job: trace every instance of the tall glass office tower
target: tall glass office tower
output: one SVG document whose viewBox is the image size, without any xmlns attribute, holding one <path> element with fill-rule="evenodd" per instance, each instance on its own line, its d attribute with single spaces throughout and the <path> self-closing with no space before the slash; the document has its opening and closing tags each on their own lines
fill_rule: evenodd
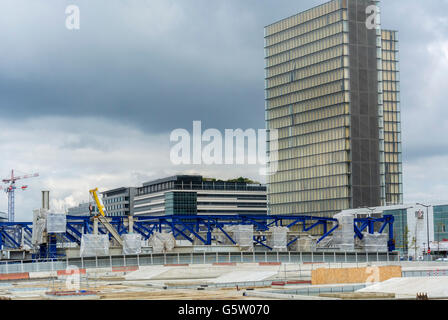
<svg viewBox="0 0 448 320">
<path fill-rule="evenodd" d="M 278 130 L 278 144 L 268 140 L 268 152 L 278 152 L 278 169 L 276 173 L 268 177 L 268 206 L 270 214 L 303 214 L 323 216 L 331 216 L 344 209 L 402 203 L 401 129 L 400 124 L 398 53 L 397 32 L 380 30 L 378 0 L 335 0 L 274 23 L 265 28 L 265 96 L 266 124 L 268 130 Z M 372 26 L 372 8 L 378 9 L 377 24 Z"/>
</svg>

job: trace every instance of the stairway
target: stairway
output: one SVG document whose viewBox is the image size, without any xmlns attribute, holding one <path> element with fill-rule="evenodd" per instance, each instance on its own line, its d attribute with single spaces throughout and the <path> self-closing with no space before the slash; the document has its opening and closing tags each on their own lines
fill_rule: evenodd
<svg viewBox="0 0 448 320">
<path fill-rule="evenodd" d="M 123 246 L 123 241 L 116 229 L 107 221 L 107 218 L 99 214 L 98 219 L 106 229 L 112 236 L 120 245 L 121 246 Z"/>
</svg>

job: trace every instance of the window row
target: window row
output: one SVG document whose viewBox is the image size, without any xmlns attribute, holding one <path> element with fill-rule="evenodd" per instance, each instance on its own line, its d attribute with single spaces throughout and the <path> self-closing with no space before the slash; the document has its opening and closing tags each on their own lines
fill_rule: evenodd
<svg viewBox="0 0 448 320">
<path fill-rule="evenodd" d="M 286 60 L 287 62 L 270 67 L 266 69 L 266 78 L 274 77 L 275 76 L 312 65 L 320 63 L 330 59 L 339 58 L 343 56 L 344 50 L 344 45 L 339 45 L 314 54 L 305 56 L 291 60 Z"/>
<path fill-rule="evenodd" d="M 278 161 L 278 171 L 283 171 L 313 167 L 338 163 L 347 162 L 349 161 L 348 151 L 337 151 L 339 152 L 321 154 L 317 155 L 308 156 L 297 158 L 293 158 L 285 160 Z"/>
<path fill-rule="evenodd" d="M 337 69 L 344 68 L 344 58 L 341 57 L 337 57 L 327 61 L 304 68 L 300 69 L 296 69 L 289 72 L 266 80 L 266 87 L 267 89 L 281 85 L 301 79 L 308 78 L 316 75 L 321 74 Z M 349 60 L 347 56 L 345 59 Z M 347 68 L 348 66 L 348 61 L 347 62 Z M 348 79 L 348 72 L 347 77 Z"/>
<path fill-rule="evenodd" d="M 387 163 L 401 163 L 402 161 L 402 157 L 401 153 L 385 153 L 384 155 L 386 164 Z"/>
<path fill-rule="evenodd" d="M 279 149 L 283 149 L 285 148 L 302 146 L 306 145 L 313 144 L 334 140 L 348 138 L 349 136 L 349 128 L 340 127 L 336 129 L 325 131 L 318 132 L 306 135 L 297 136 L 284 139 L 280 139 L 278 143 Z"/>
<path fill-rule="evenodd" d="M 340 104 L 314 110 L 297 114 L 285 116 L 285 117 L 273 119 L 268 122 L 268 129 L 277 129 L 285 127 L 289 127 L 293 125 L 300 125 L 306 123 L 320 120 L 349 114 L 349 104 Z"/>
<path fill-rule="evenodd" d="M 399 71 L 399 63 L 396 61 L 391 61 L 383 60 L 382 63 L 382 70 L 385 71 Z"/>
<path fill-rule="evenodd" d="M 341 21 L 324 27 L 303 35 L 281 42 L 269 47 L 265 48 L 265 52 L 267 56 L 272 56 L 291 49 L 301 47 L 308 44 L 312 42 L 318 41 L 336 34 L 343 32 L 343 22 Z"/>
<path fill-rule="evenodd" d="M 315 99 L 306 101 L 307 102 L 298 103 L 268 110 L 267 111 L 267 119 L 265 120 L 270 120 L 288 115 L 301 113 L 313 110 L 331 106 L 338 104 L 342 104 L 344 102 L 345 96 L 344 92 L 340 92 L 335 94 L 319 97 Z"/>
<path fill-rule="evenodd" d="M 401 194 L 402 192 L 402 185 L 400 184 L 386 184 L 386 194 Z"/>
<path fill-rule="evenodd" d="M 399 74 L 397 72 L 393 71 L 384 71 L 382 72 L 383 76 L 383 81 L 399 81 Z"/>
<path fill-rule="evenodd" d="M 339 175 L 348 174 L 349 170 L 349 166 L 348 163 L 337 163 L 333 164 L 315 167 L 278 172 L 273 175 L 269 178 L 270 183 L 275 183 L 287 181 L 306 179 L 335 175 Z"/>
<path fill-rule="evenodd" d="M 297 157 L 301 157 L 321 154 L 335 152 L 337 151 L 350 150 L 350 145 L 349 140 L 343 139 L 339 139 L 341 140 L 328 141 L 317 144 L 309 145 L 301 147 L 296 147 L 285 149 L 278 150 L 279 159 L 291 159 Z M 276 151 L 273 146 L 271 151 Z"/>
<path fill-rule="evenodd" d="M 397 41 L 398 39 L 398 33 L 396 31 L 386 30 L 382 30 L 382 39 L 385 40 L 393 41 L 393 40 Z"/>
<path fill-rule="evenodd" d="M 329 188 L 317 190 L 307 191 L 302 191 L 277 194 L 269 194 L 270 204 L 285 203 L 305 202 L 312 201 L 319 201 L 333 199 L 349 198 L 350 196 L 348 187 L 337 187 L 333 188 Z"/>
<path fill-rule="evenodd" d="M 399 103 L 395 102 L 397 101 L 392 102 L 390 101 L 385 101 L 383 107 L 384 112 L 400 112 Z"/>
<path fill-rule="evenodd" d="M 126 208 L 124 204 L 117 204 L 119 205 L 114 205 L 106 206 L 106 210 L 114 210 Z"/>
<path fill-rule="evenodd" d="M 401 127 L 399 122 L 385 122 L 384 125 L 384 131 L 387 132 L 401 132 Z"/>
<path fill-rule="evenodd" d="M 314 190 L 319 189 L 336 187 L 345 186 L 349 185 L 349 175 L 339 175 L 337 176 L 323 177 L 304 180 L 296 181 L 292 181 L 273 184 L 270 185 L 269 193 L 272 194 L 290 192 L 306 190 Z"/>
<path fill-rule="evenodd" d="M 339 105 L 335 105 L 307 112 L 296 114 L 294 116 L 294 121 L 293 125 L 297 125 L 313 121 L 316 121 L 328 118 L 349 114 L 349 104 L 341 104 Z"/>
<path fill-rule="evenodd" d="M 387 91 L 383 93 L 383 100 L 386 101 L 399 101 L 399 93 L 397 92 L 387 92 Z"/>
<path fill-rule="evenodd" d="M 296 77 L 291 83 L 265 90 L 267 99 L 273 98 L 294 92 L 301 91 L 318 86 L 329 83 L 344 79 L 344 75 L 348 79 L 348 74 L 348 69 L 338 69 L 326 73 L 313 76 L 302 80 Z M 348 80 L 346 86 L 345 84 L 344 90 L 348 85 Z"/>
<path fill-rule="evenodd" d="M 314 213 L 333 212 L 335 213 L 349 208 L 350 204 L 349 199 L 337 199 L 333 200 L 329 200 L 312 202 L 306 202 L 290 204 L 275 204 L 271 205 L 270 210 L 270 214 L 282 215 L 283 214 L 309 214 Z"/>
<path fill-rule="evenodd" d="M 394 41 L 387 40 L 383 39 L 382 42 L 382 49 L 384 50 L 393 51 L 397 51 L 398 49 L 398 42 Z"/>
<path fill-rule="evenodd" d="M 123 216 L 127 214 L 123 211 L 118 211 L 120 212 L 108 213 L 107 216 Z"/>
<path fill-rule="evenodd" d="M 265 53 L 266 61 L 266 67 L 271 67 L 278 64 L 294 59 L 315 53 L 321 51 L 325 50 L 332 47 L 343 44 L 344 40 L 342 33 L 340 33 L 330 37 L 302 46 L 303 47 L 293 49 L 276 55 L 270 56 Z M 348 55 L 348 45 L 344 45 L 344 54 Z M 347 50 L 346 52 L 345 47 Z"/>
<path fill-rule="evenodd" d="M 396 112 L 384 111 L 383 115 L 385 123 L 386 122 L 397 122 L 401 121 L 400 117 L 400 113 L 398 112 Z"/>
<path fill-rule="evenodd" d="M 401 143 L 397 143 L 385 142 L 384 145 L 384 152 L 391 153 L 401 153 Z"/>
<path fill-rule="evenodd" d="M 298 92 L 294 92 L 290 94 L 281 96 L 267 100 L 267 107 L 268 109 L 286 105 L 300 102 L 317 98 L 326 95 L 337 93 L 344 91 L 344 81 L 340 80 L 329 84 L 326 84 L 308 89 Z M 350 96 L 348 91 L 345 91 L 344 94 L 344 102 L 350 102 Z"/>
<path fill-rule="evenodd" d="M 386 177 L 386 184 L 401 184 L 402 182 L 402 175 L 398 173 L 394 174 L 387 174 Z"/>
<path fill-rule="evenodd" d="M 105 204 L 109 204 L 119 202 L 125 201 L 125 197 L 116 197 L 114 198 L 107 198 L 103 200 L 104 205 Z"/>
<path fill-rule="evenodd" d="M 402 173 L 402 164 L 400 163 L 387 163 L 387 172 L 390 173 Z"/>
<path fill-rule="evenodd" d="M 383 81 L 383 90 L 386 91 L 396 91 L 394 92 L 400 91 L 400 87 L 398 82 L 388 81 Z"/>
<path fill-rule="evenodd" d="M 293 136 L 297 136 L 318 131 L 322 131 L 344 126 L 346 127 L 350 125 L 350 117 L 348 116 L 341 117 L 331 118 L 319 121 L 304 124 L 299 126 L 295 126 L 288 128 L 283 128 L 278 130 L 278 137 L 279 139 L 288 137 Z"/>
<path fill-rule="evenodd" d="M 385 61 L 398 61 L 398 53 L 396 51 L 392 51 L 382 50 L 382 60 Z"/>
<path fill-rule="evenodd" d="M 265 46 L 268 47 L 287 40 L 313 31 L 324 27 L 330 24 L 333 24 L 343 19 L 342 11 L 337 11 L 321 17 L 304 23 L 297 24 L 290 28 L 275 34 L 266 37 Z"/>
<path fill-rule="evenodd" d="M 401 143 L 395 142 L 385 142 L 384 145 L 384 151 L 388 153 L 400 153 L 402 152 Z"/>
<path fill-rule="evenodd" d="M 337 10 L 341 9 L 341 5 L 340 0 L 332 1 L 317 7 L 311 9 L 288 18 L 282 20 L 278 22 L 266 27 L 266 35 L 268 36 L 282 31 L 290 28 L 301 23 L 305 23 L 306 22 L 328 14 Z"/>
<path fill-rule="evenodd" d="M 384 134 L 384 141 L 387 142 L 401 142 L 401 134 L 399 133 L 394 133 L 388 132 Z"/>
</svg>

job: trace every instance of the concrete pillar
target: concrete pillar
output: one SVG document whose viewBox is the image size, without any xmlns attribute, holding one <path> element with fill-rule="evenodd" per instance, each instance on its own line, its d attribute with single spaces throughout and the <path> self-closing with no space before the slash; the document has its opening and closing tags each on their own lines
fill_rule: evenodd
<svg viewBox="0 0 448 320">
<path fill-rule="evenodd" d="M 98 218 L 95 217 L 94 219 L 93 234 L 97 235 L 98 233 Z"/>
<path fill-rule="evenodd" d="M 48 210 L 49 210 L 49 191 L 42 191 L 42 208 Z"/>
<path fill-rule="evenodd" d="M 134 226 L 133 216 L 128 216 L 128 233 L 133 233 L 133 224 Z"/>
</svg>

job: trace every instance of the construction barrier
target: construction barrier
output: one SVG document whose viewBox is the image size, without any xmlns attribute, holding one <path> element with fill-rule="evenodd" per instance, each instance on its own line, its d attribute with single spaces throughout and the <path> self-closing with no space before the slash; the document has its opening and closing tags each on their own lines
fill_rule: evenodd
<svg viewBox="0 0 448 320">
<path fill-rule="evenodd" d="M 328 284 L 353 283 L 380 282 L 393 278 L 402 277 L 402 271 L 401 266 L 373 266 L 375 267 L 351 268 L 320 268 L 312 271 L 311 276 L 313 285 Z"/>
<path fill-rule="evenodd" d="M 0 281 L 11 280 L 25 280 L 29 279 L 29 273 L 27 272 L 23 273 L 14 273 L 4 274 L 0 274 Z"/>
</svg>

